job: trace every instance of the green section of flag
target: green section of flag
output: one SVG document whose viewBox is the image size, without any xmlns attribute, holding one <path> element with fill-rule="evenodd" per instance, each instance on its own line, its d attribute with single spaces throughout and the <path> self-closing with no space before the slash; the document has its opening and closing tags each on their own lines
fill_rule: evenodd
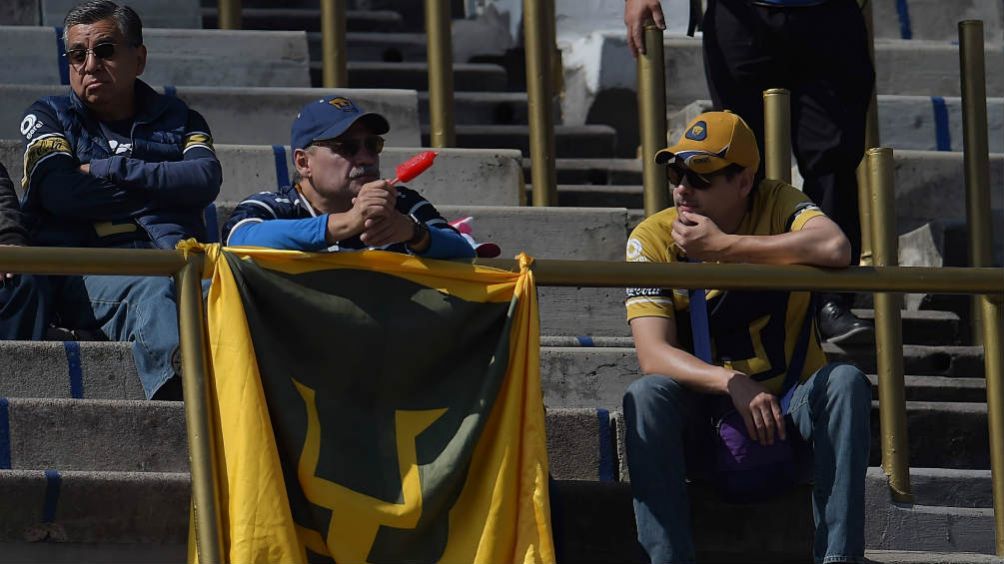
<svg viewBox="0 0 1004 564">
<path fill-rule="evenodd" d="M 510 303 L 474 303 L 396 276 L 363 270 L 334 269 L 291 275 L 263 269 L 252 262 L 226 255 L 240 292 L 280 455 L 286 488 L 296 524 L 326 537 L 333 513 L 340 508 L 306 496 L 296 470 L 305 450 L 308 422 L 307 404 L 293 381 L 313 391 L 320 422 L 320 451 L 314 478 L 390 503 L 403 502 L 395 413 L 446 410 L 414 437 L 414 451 L 420 472 L 422 515 L 414 529 L 381 526 L 369 551 L 369 562 L 436 561 L 448 542 L 449 512 L 464 486 L 472 454 L 505 377 L 509 353 Z"/>
</svg>

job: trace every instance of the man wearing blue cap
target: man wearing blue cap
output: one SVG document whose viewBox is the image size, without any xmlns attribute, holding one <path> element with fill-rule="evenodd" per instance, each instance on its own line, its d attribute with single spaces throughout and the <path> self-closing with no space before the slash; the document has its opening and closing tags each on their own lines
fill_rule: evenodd
<svg viewBox="0 0 1004 564">
<path fill-rule="evenodd" d="M 381 136 L 389 131 L 389 123 L 382 115 L 362 111 L 350 98 L 332 96 L 306 104 L 292 124 L 291 143 L 295 172 L 292 184 L 274 192 L 264 192 L 248 197 L 236 207 L 223 229 L 223 241 L 230 246 L 258 246 L 311 252 L 380 249 L 440 259 L 474 257 L 474 249 L 438 212 L 433 205 L 413 190 L 380 179 L 379 156 L 385 142 Z"/>
</svg>

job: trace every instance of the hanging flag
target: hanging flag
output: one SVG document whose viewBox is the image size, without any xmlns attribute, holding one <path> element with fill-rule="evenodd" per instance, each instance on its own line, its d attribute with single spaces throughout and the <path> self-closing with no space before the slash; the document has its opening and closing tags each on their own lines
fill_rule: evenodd
<svg viewBox="0 0 1004 564">
<path fill-rule="evenodd" d="M 210 379 L 225 556 L 233 563 L 378 562 L 512 563 L 554 563 L 547 486 L 547 458 L 539 367 L 539 319 L 530 257 L 521 254 L 519 273 L 460 263 L 421 260 L 408 255 L 378 251 L 320 254 L 250 248 L 226 248 L 185 242 L 182 249 L 206 254 L 205 276 L 212 280 L 207 303 Z"/>
</svg>

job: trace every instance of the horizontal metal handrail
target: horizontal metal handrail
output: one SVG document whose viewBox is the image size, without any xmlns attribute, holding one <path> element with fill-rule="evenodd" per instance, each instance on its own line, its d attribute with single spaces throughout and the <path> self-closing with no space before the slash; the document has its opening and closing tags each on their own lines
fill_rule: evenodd
<svg viewBox="0 0 1004 564">
<path fill-rule="evenodd" d="M 706 288 L 722 289 L 891 292 L 962 294 L 1004 294 L 1004 268 L 918 267 L 852 267 L 837 269 L 795 265 L 684 263 L 673 264 L 539 259 L 534 262 L 535 281 L 538 286 L 637 287 Z M 513 271 L 518 271 L 517 262 L 506 259 L 478 259 L 477 264 Z"/>
<path fill-rule="evenodd" d="M 171 250 L 52 247 L 13 247 L 0 247 L 0 272 L 58 275 L 121 275 L 172 276 L 187 264 L 182 252 Z"/>
</svg>

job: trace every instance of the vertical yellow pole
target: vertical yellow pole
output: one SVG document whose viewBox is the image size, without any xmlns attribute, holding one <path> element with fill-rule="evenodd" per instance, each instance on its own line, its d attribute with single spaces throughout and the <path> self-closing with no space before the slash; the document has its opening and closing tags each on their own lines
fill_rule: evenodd
<svg viewBox="0 0 1004 564">
<path fill-rule="evenodd" d="M 238 30 L 242 28 L 242 5 L 241 0 L 219 0 L 218 7 L 218 25 L 219 29 Z"/>
<path fill-rule="evenodd" d="M 653 161 L 655 153 L 666 146 L 667 140 L 665 71 L 664 62 L 663 31 L 649 21 L 644 30 L 645 54 L 639 54 L 637 60 L 639 123 L 644 192 L 644 206 L 646 217 L 658 212 L 670 205 L 668 183 L 664 168 Z"/>
<path fill-rule="evenodd" d="M 767 90 L 763 93 L 764 107 L 764 130 L 765 134 L 764 145 L 765 177 L 769 179 L 778 180 L 791 184 L 791 132 L 790 109 L 790 93 L 787 89 L 776 88 Z"/>
<path fill-rule="evenodd" d="M 963 114 L 964 164 L 966 192 L 967 219 L 970 266 L 992 266 L 992 243 L 989 152 L 988 142 L 984 40 L 983 21 L 967 20 L 958 23 L 962 104 Z M 972 312 L 972 335 L 978 345 L 980 340 L 980 309 L 978 300 L 974 298 Z"/>
<path fill-rule="evenodd" d="M 967 20 L 959 23 L 960 67 L 964 133 L 964 151 L 967 215 L 970 265 L 975 267 L 992 266 L 992 239 L 989 155 L 987 121 L 986 88 L 983 21 Z M 1001 346 L 1001 296 L 982 296 L 973 301 L 973 338 L 984 345 L 991 454 L 991 464 L 995 525 L 995 547 L 998 556 L 1004 556 L 1004 370 Z"/>
<path fill-rule="evenodd" d="M 348 86 L 347 71 L 346 14 L 346 0 L 321 0 L 322 62 L 322 86 L 326 88 L 344 88 Z"/>
<path fill-rule="evenodd" d="M 882 443 L 882 464 L 887 475 L 893 500 L 906 502 L 912 501 L 910 480 L 908 440 L 906 420 L 901 317 L 899 295 L 880 291 L 874 295 L 880 414 Z M 872 202 L 872 241 L 875 266 L 898 266 L 898 239 L 895 225 L 893 151 L 887 148 L 875 148 L 867 151 Z"/>
<path fill-rule="evenodd" d="M 860 266 L 869 266 L 873 264 L 872 257 L 871 208 L 868 167 L 866 158 L 862 158 L 857 170 L 858 195 L 861 239 Z M 880 146 L 880 140 L 877 109 L 877 88 L 873 88 L 870 102 L 866 117 L 865 142 L 864 146 L 866 151 Z M 867 31 L 867 42 L 870 58 L 874 66 L 874 28 L 872 0 L 866 0 L 862 9 Z"/>
<path fill-rule="evenodd" d="M 547 5 L 555 0 L 524 0 L 523 7 L 529 119 L 532 193 L 533 206 L 557 206 L 557 186 L 555 166 L 555 149 L 553 103 L 553 77 L 551 66 L 555 41 L 553 35 L 554 23 L 548 21 L 554 10 Z"/>
<path fill-rule="evenodd" d="M 450 6 L 450 0 L 425 0 L 425 10 L 427 42 L 430 131 L 430 146 L 439 148 L 456 146 L 453 110 L 454 91 L 453 76 Z"/>
<path fill-rule="evenodd" d="M 195 535 L 200 564 L 221 564 L 225 562 L 220 521 L 219 494 L 215 468 L 214 438 L 205 353 L 204 315 L 201 282 L 202 255 L 190 255 L 187 263 L 175 277 L 176 288 L 179 294 L 179 324 L 183 387 L 187 434 L 189 446 L 192 490 L 192 501 L 195 517 Z"/>
<path fill-rule="evenodd" d="M 982 311 L 982 321 L 989 423 L 989 434 L 995 528 L 995 547 L 997 556 L 1004 556 L 1004 351 L 1002 351 L 1002 303 L 1004 295 L 980 296 Z"/>
</svg>

